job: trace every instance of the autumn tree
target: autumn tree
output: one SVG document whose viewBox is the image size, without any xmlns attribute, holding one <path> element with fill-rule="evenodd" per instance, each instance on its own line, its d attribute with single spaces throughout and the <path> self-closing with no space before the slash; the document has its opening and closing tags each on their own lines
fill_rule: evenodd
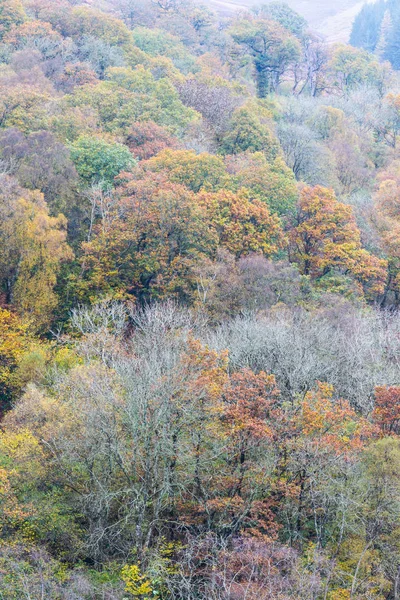
<svg viewBox="0 0 400 600">
<path fill-rule="evenodd" d="M 122 21 L 110 15 L 98 10 L 89 7 L 77 6 L 67 15 L 64 23 L 60 24 L 60 28 L 63 33 L 76 38 L 81 38 L 84 36 L 90 36 L 98 38 L 111 45 L 124 47 L 130 44 L 132 40 L 131 33 Z"/>
<path fill-rule="evenodd" d="M 318 186 L 314 188 L 304 187 L 298 205 L 297 212 L 290 234 L 289 250 L 291 259 L 298 264 L 301 272 L 310 276 L 317 281 L 336 270 L 344 275 L 349 275 L 355 279 L 365 291 L 367 297 L 375 297 L 383 292 L 387 275 L 386 262 L 375 257 L 362 248 L 360 234 L 353 215 L 351 207 L 339 202 L 332 191 Z"/>
<path fill-rule="evenodd" d="M 4 0 L 0 8 L 0 38 L 2 39 L 10 30 L 13 26 L 17 26 L 21 24 L 26 20 L 26 16 L 22 2 L 19 0 Z"/>
<path fill-rule="evenodd" d="M 20 314 L 31 320 L 33 329 L 41 329 L 50 323 L 53 310 L 56 306 L 58 300 L 54 290 L 61 264 L 72 257 L 71 252 L 66 243 L 66 221 L 64 216 L 50 217 L 42 194 L 22 189 L 10 179 L 3 175 L 3 185 L 1 210 L 2 214 L 0 232 L 3 250 L 0 265 L 1 281 L 6 303 L 15 307 Z"/>
<path fill-rule="evenodd" d="M 17 49 L 38 45 L 40 48 L 40 40 L 46 39 L 48 41 L 55 43 L 60 42 L 62 38 L 60 34 L 52 28 L 50 24 L 37 20 L 39 21 L 28 21 L 16 26 L 12 27 L 8 33 L 4 36 L 4 42 L 12 45 Z"/>
<path fill-rule="evenodd" d="M 284 236 L 279 218 L 275 215 L 271 215 L 266 205 L 258 199 L 251 200 L 247 191 L 243 189 L 237 194 L 224 190 L 214 193 L 202 192 L 197 197 L 197 201 L 204 210 L 209 224 L 217 232 L 220 246 L 228 250 L 237 258 L 258 251 L 266 256 L 275 256 L 284 245 Z"/>
<path fill-rule="evenodd" d="M 226 178 L 226 171 L 223 158 L 206 153 L 197 154 L 193 151 L 185 150 L 172 150 L 168 149 L 163 151 L 158 155 L 145 163 L 145 169 L 156 172 L 165 171 L 168 177 L 171 181 L 184 185 L 197 194 L 200 190 L 215 191 L 224 187 L 224 182 Z"/>
<path fill-rule="evenodd" d="M 296 184 L 292 173 L 280 156 L 272 160 L 268 160 L 264 153 L 259 152 L 253 153 L 247 152 L 226 157 L 225 161 L 228 177 L 225 186 L 233 191 L 237 191 L 243 187 L 249 190 L 252 198 L 256 198 L 266 203 L 271 213 L 277 213 L 283 218 L 287 217 L 295 207 L 298 195 Z"/>
<path fill-rule="evenodd" d="M 171 294 L 183 299 L 190 297 L 193 280 L 193 266 L 200 255 L 214 252 L 217 242 L 216 233 L 205 220 L 200 207 L 191 191 L 179 184 L 170 182 L 161 174 L 131 180 L 125 187 L 119 190 L 117 198 L 110 197 L 106 200 L 101 212 L 103 216 L 94 230 L 94 234 L 88 243 L 83 246 L 82 266 L 84 277 L 83 290 L 88 283 L 91 294 L 110 292 L 120 297 L 131 296 L 143 299 Z"/>
<path fill-rule="evenodd" d="M 146 160 L 158 154 L 162 151 L 167 149 L 176 149 L 179 145 L 178 140 L 174 137 L 164 128 L 151 121 L 145 122 L 137 122 L 132 125 L 126 136 L 126 143 L 133 155 L 140 160 Z"/>
<path fill-rule="evenodd" d="M 378 386 L 375 391 L 375 407 L 373 413 L 374 420 L 380 427 L 385 435 L 396 434 L 400 433 L 400 388 L 395 386 L 386 387 L 384 386 Z"/>
<path fill-rule="evenodd" d="M 11 399 L 16 386 L 14 385 L 13 376 L 18 366 L 19 360 L 28 347 L 29 343 L 29 337 L 27 333 L 27 324 L 20 320 L 18 316 L 5 309 L 0 309 L 0 321 L 1 325 L 0 344 L 0 400 L 1 410 L 7 407 Z"/>
<path fill-rule="evenodd" d="M 139 121 L 152 121 L 159 125 L 167 128 L 173 134 L 182 135 L 190 123 L 195 122 L 198 117 L 197 113 L 191 109 L 184 106 L 179 98 L 178 93 L 170 81 L 166 77 L 156 80 L 150 71 L 138 66 L 136 70 L 119 67 L 107 70 L 107 81 L 103 81 L 95 85 L 87 85 L 75 90 L 73 94 L 67 98 L 68 104 L 74 107 L 90 107 L 96 111 L 100 119 L 100 123 L 106 132 L 126 134 L 133 123 Z"/>
<path fill-rule="evenodd" d="M 400 286 L 400 258 L 398 250 L 398 242 L 400 233 L 400 229 L 398 201 L 400 190 L 399 165 L 396 160 L 390 164 L 388 168 L 380 173 L 378 177 L 378 187 L 375 196 L 376 218 L 376 225 L 380 238 L 381 247 L 388 261 L 388 270 L 389 274 L 386 288 L 382 304 L 384 306 L 393 303 L 397 305 L 399 300 Z"/>
<path fill-rule="evenodd" d="M 0 133 L 1 145 L 1 158 L 9 173 L 16 176 L 22 186 L 29 189 L 41 191 L 53 215 L 61 211 L 69 215 L 74 199 L 74 190 L 77 184 L 77 174 L 74 166 L 70 158 L 68 149 L 50 133 L 45 131 L 31 133 L 28 137 L 15 128 L 9 128 Z"/>
</svg>

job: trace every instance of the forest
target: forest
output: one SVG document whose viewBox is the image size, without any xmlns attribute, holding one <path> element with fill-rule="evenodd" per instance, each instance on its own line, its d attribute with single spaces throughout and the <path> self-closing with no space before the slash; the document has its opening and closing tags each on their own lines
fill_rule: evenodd
<svg viewBox="0 0 400 600">
<path fill-rule="evenodd" d="M 392 0 L 368 4 L 355 20 L 350 44 L 329 44 L 285 3 L 271 2 L 226 18 L 190 0 L 0 0 L 0 600 L 400 600 L 400 74 L 400 12 Z"/>
</svg>

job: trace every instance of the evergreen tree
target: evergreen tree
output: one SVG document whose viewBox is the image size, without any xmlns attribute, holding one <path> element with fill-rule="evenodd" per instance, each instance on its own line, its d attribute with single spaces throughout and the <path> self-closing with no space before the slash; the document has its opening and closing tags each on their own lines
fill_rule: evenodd
<svg viewBox="0 0 400 600">
<path fill-rule="evenodd" d="M 381 59 L 385 60 L 386 53 L 388 42 L 390 38 L 393 26 L 391 11 L 387 9 L 383 18 L 382 23 L 380 28 L 379 39 L 375 51 L 376 55 Z"/>
<path fill-rule="evenodd" d="M 392 26 L 388 33 L 386 46 L 383 55 L 383 59 L 390 61 L 394 69 L 399 70 L 400 68 L 400 6 L 395 2 L 390 2 L 389 4 L 392 22 Z"/>
<path fill-rule="evenodd" d="M 375 51 L 378 44 L 383 20 L 387 9 L 387 5 L 385 0 L 380 0 L 374 4 L 368 4 L 363 7 L 357 16 L 354 22 L 350 39 L 350 44 L 356 47 L 363 48 L 371 52 Z"/>
</svg>

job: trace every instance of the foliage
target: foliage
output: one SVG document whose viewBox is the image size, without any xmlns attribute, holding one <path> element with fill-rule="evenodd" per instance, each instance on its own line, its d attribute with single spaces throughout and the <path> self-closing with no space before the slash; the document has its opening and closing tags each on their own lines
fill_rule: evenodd
<svg viewBox="0 0 400 600">
<path fill-rule="evenodd" d="M 221 143 L 221 150 L 223 154 L 236 154 L 248 151 L 253 152 L 263 152 L 267 158 L 276 158 L 278 151 L 278 143 L 265 118 L 262 119 L 263 114 L 269 116 L 267 111 L 263 111 L 261 106 L 254 105 L 237 109 L 233 114 L 229 129 Z"/>
<path fill-rule="evenodd" d="M 4 0 L 0 8 L 0 40 L 11 30 L 13 26 L 22 24 L 25 20 L 26 16 L 22 2 L 19 0 Z"/>
<path fill-rule="evenodd" d="M 128 170 L 134 166 L 135 160 L 129 151 L 124 145 L 116 143 L 110 143 L 103 139 L 86 136 L 81 136 L 70 146 L 71 158 L 74 163 L 78 173 L 84 182 L 88 184 L 97 183 L 108 185 L 112 185 L 116 176 L 122 171 Z"/>
<path fill-rule="evenodd" d="M 298 209 L 290 235 L 290 251 L 293 258 L 299 265 L 301 272 L 314 278 L 321 278 L 329 273 L 333 269 L 350 274 L 363 286 L 366 293 L 383 293 L 386 276 L 386 263 L 368 254 L 361 246 L 360 234 L 350 207 L 337 201 L 332 191 L 319 187 L 313 188 L 305 187 L 301 193 Z"/>
<path fill-rule="evenodd" d="M 141 574 L 140 569 L 138 565 L 132 565 L 130 566 L 126 565 L 121 572 L 121 576 L 125 584 L 125 591 L 130 595 L 134 597 L 138 597 L 144 600 L 156 597 L 152 589 L 151 582 L 145 577 L 147 576 Z"/>
<path fill-rule="evenodd" d="M 400 111 L 398 83 L 400 11 L 395 0 L 367 4 L 353 23 L 352 46 L 328 43 L 285 3 L 271 2 L 228 18 L 187 0 L 3 0 L 0 6 L 0 597 L 5 599 L 94 600 L 157 599 L 168 600 L 396 600 L 400 589 L 400 376 L 400 172 L 398 154 Z"/>
<path fill-rule="evenodd" d="M 296 61 L 300 54 L 300 46 L 297 40 L 276 21 L 264 17 L 255 19 L 249 15 L 233 25 L 231 33 L 235 41 L 246 46 L 253 57 L 259 97 L 263 98 L 271 91 L 277 89 L 283 76 L 290 65 Z"/>
<path fill-rule="evenodd" d="M 0 237 L 3 250 L 0 268 L 2 289 L 8 303 L 14 306 L 20 314 L 32 320 L 32 326 L 37 329 L 48 326 L 51 321 L 52 312 L 57 305 L 58 299 L 54 290 L 61 263 L 72 258 L 72 254 L 66 242 L 66 221 L 64 216 L 53 217 L 49 216 L 47 206 L 41 193 L 21 189 L 8 179 L 3 177 L 2 219 L 0 229 Z"/>
</svg>

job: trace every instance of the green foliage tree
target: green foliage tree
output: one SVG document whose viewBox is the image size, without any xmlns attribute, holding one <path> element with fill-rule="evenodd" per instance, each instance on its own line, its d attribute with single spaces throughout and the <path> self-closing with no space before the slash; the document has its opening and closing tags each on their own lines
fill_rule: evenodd
<svg viewBox="0 0 400 600">
<path fill-rule="evenodd" d="M 136 121 L 152 121 L 159 125 L 166 127 L 171 133 L 182 136 L 188 126 L 198 119 L 198 114 L 190 108 L 184 106 L 180 100 L 177 91 L 169 80 L 165 78 L 156 80 L 150 71 L 138 66 L 135 70 L 124 68 L 112 68 L 106 73 L 107 81 L 100 82 L 95 85 L 86 85 L 76 90 L 66 99 L 70 105 L 76 107 L 92 107 L 98 114 L 105 131 L 113 133 L 127 133 L 131 125 Z"/>
<path fill-rule="evenodd" d="M 187 49 L 178 38 L 161 30 L 138 27 L 133 30 L 132 34 L 135 45 L 141 50 L 152 57 L 163 56 L 170 58 L 175 66 L 181 71 L 186 74 L 195 70 L 196 58 L 188 53 Z"/>
<path fill-rule="evenodd" d="M 229 129 L 221 141 L 221 152 L 226 155 L 231 154 L 236 154 L 248 151 L 253 152 L 263 152 L 268 159 L 275 159 L 279 152 L 279 144 L 273 132 L 271 125 L 271 116 L 269 112 L 258 105 L 239 107 L 233 114 Z"/>
<path fill-rule="evenodd" d="M 130 170 L 135 164 L 135 160 L 127 147 L 121 144 L 108 142 L 104 139 L 87 136 L 80 136 L 70 147 L 71 158 L 74 163 L 78 173 L 84 182 L 89 185 L 94 183 L 101 184 L 107 187 L 112 185 L 116 176 L 123 171 Z"/>
<path fill-rule="evenodd" d="M 276 1 L 253 8 L 253 12 L 260 17 L 270 19 L 277 22 L 288 31 L 294 35 L 300 38 L 302 37 L 307 27 L 307 21 L 287 4 L 283 2 Z"/>
<path fill-rule="evenodd" d="M 263 98 L 273 91 L 277 90 L 282 78 L 290 65 L 294 63 L 300 55 L 300 45 L 296 38 L 288 33 L 277 21 L 263 18 L 255 18 L 250 15 L 235 22 L 231 30 L 231 35 L 236 42 L 245 46 L 253 57 L 255 70 L 258 93 L 259 97 Z"/>
</svg>

